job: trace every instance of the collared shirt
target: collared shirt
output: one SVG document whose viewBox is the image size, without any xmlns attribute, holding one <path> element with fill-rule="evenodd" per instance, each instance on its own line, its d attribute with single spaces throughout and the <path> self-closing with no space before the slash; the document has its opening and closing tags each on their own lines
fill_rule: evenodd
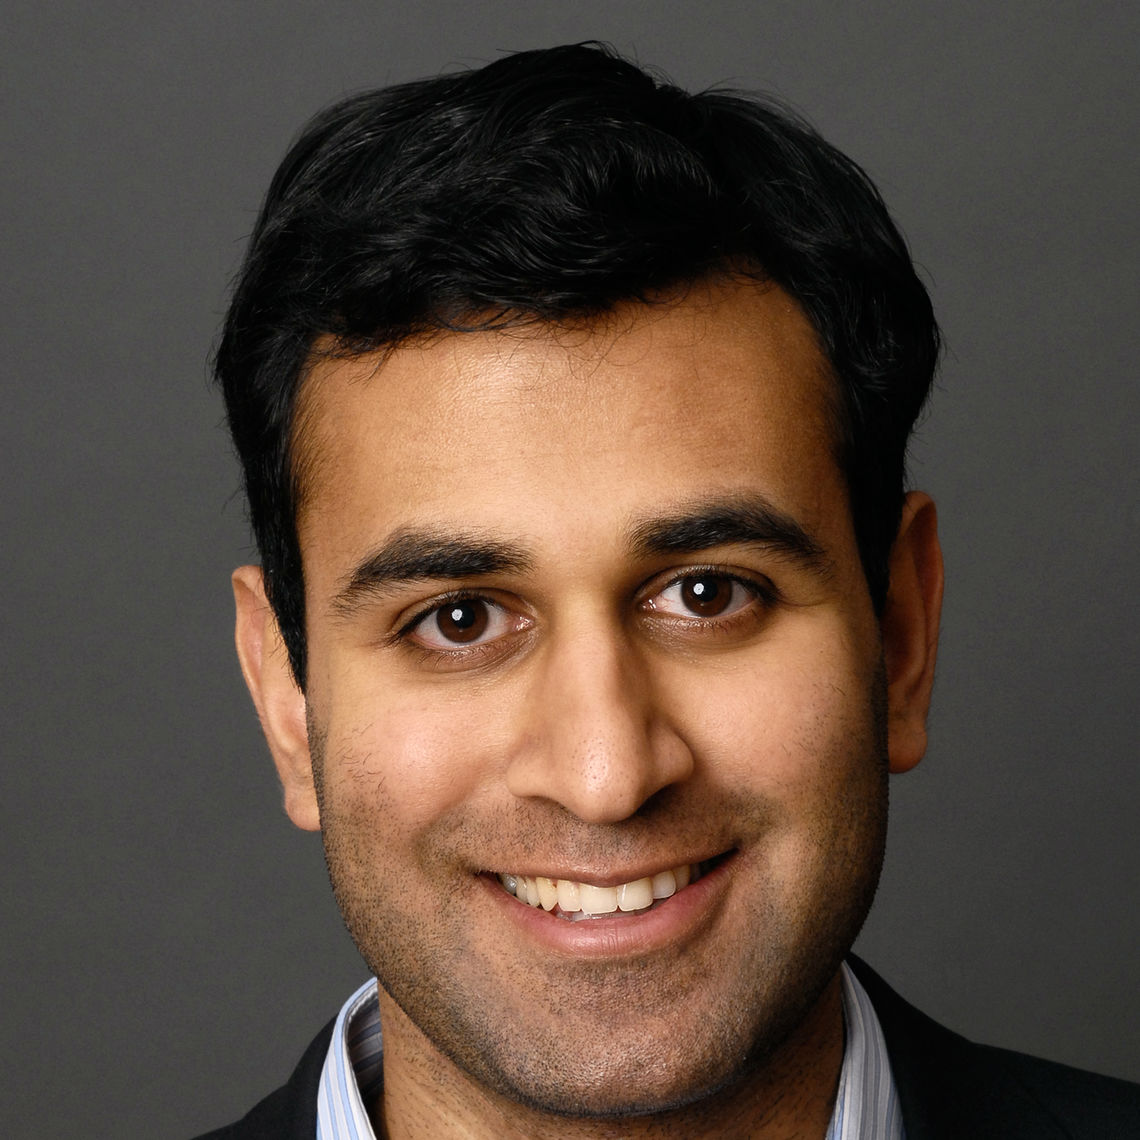
<svg viewBox="0 0 1140 1140">
<path fill-rule="evenodd" d="M 845 1039 L 845 1049 L 835 1106 L 825 1140 L 904 1140 L 901 1112 L 882 1032 L 869 997 L 845 963 L 841 968 Z M 320 1078 L 316 1140 L 376 1140 L 365 1105 L 373 1102 L 382 1089 L 382 1047 L 376 981 L 372 979 L 355 992 L 342 1008 L 336 1022 Z"/>
</svg>

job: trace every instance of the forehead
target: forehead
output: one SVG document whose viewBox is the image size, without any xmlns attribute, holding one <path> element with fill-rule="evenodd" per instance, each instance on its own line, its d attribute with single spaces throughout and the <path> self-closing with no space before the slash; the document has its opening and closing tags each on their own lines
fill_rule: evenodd
<svg viewBox="0 0 1140 1140">
<path fill-rule="evenodd" d="M 303 495 L 297 524 L 307 566 L 316 546 L 371 543 L 404 526 L 431 524 L 530 533 L 558 522 L 563 540 L 590 539 L 588 522 L 643 516 L 646 509 L 706 493 L 758 490 L 808 522 L 845 500 L 835 456 L 835 384 L 813 330 L 797 303 L 776 286 L 737 282 L 698 283 L 676 299 L 654 304 L 629 303 L 593 322 L 486 332 L 449 333 L 380 354 L 352 359 L 318 358 L 304 381 L 298 404 L 295 452 Z"/>
</svg>

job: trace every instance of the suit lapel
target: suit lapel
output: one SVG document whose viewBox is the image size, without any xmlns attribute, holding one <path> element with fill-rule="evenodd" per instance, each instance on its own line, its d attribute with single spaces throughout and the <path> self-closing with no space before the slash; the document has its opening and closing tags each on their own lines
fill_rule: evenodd
<svg viewBox="0 0 1140 1140">
<path fill-rule="evenodd" d="M 324 1062 L 328 1049 L 334 1024 L 331 1020 L 308 1047 L 287 1083 L 261 1101 L 240 1121 L 202 1137 L 198 1140 L 315 1140 L 318 1090 Z"/>
<path fill-rule="evenodd" d="M 1067 1134 L 1020 1081 L 1000 1050 L 979 1046 L 941 1026 L 903 1000 L 861 960 L 852 957 L 847 960 L 870 997 L 884 1034 L 902 1110 L 907 1140 L 1062 1140 Z"/>
</svg>

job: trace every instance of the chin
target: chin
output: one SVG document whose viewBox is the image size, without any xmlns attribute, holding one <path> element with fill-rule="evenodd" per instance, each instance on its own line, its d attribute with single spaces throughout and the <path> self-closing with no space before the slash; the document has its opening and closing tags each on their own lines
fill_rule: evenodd
<svg viewBox="0 0 1140 1140">
<path fill-rule="evenodd" d="M 521 1065 L 516 1041 L 510 1058 L 487 1058 L 471 1067 L 468 1074 L 483 1087 L 492 1089 L 512 1103 L 523 1105 L 539 1113 L 569 1118 L 596 1119 L 654 1116 L 684 1110 L 742 1082 L 764 1062 L 760 1056 L 733 1054 L 726 1042 L 709 1041 L 695 1052 L 687 1046 L 683 1054 L 651 1057 L 637 1044 L 609 1035 L 610 1049 L 583 1049 L 572 1060 L 565 1050 L 559 1051 L 561 1064 L 535 1064 L 531 1055 Z"/>
<path fill-rule="evenodd" d="M 673 1115 L 682 1120 L 690 1113 L 707 1114 L 715 1097 L 728 1104 L 738 1095 L 758 1094 L 805 1040 L 819 1032 L 820 1019 L 813 1016 L 837 970 L 841 949 L 792 975 L 776 966 L 749 1002 L 739 989 L 726 1000 L 696 1001 L 692 992 L 669 992 L 651 967 L 646 972 L 652 991 L 639 1008 L 630 1009 L 628 988 L 609 990 L 600 976 L 587 1002 L 575 994 L 563 994 L 561 1000 L 533 995 L 508 1013 L 472 1018 L 473 1003 L 455 991 L 441 1003 L 438 989 L 429 1003 L 421 993 L 402 993 L 427 1041 L 476 1087 L 542 1115 L 581 1119 L 605 1119 Z M 665 1011 L 657 1016 L 645 1012 L 655 1007 Z M 411 1019 L 403 1007 L 400 1020 Z M 437 1073 L 452 1067 L 432 1066 Z"/>
</svg>

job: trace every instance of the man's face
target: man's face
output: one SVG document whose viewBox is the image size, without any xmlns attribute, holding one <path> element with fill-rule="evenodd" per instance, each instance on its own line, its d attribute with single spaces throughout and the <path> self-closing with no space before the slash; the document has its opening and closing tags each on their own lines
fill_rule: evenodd
<svg viewBox="0 0 1140 1140">
<path fill-rule="evenodd" d="M 881 861 L 887 807 L 880 636 L 863 578 L 829 416 L 833 382 L 802 311 L 776 287 L 701 285 L 671 305 L 629 305 L 595 326 L 444 335 L 373 359 L 319 362 L 304 388 L 300 423 L 306 490 L 299 526 L 305 573 L 308 647 L 307 713 L 322 827 L 333 885 L 355 942 L 383 984 L 386 1049 L 428 1048 L 489 1089 L 549 1110 L 590 1114 L 648 1110 L 697 1098 L 761 1065 L 828 988 L 869 907 Z M 521 880 L 537 907 L 507 890 Z"/>
</svg>

